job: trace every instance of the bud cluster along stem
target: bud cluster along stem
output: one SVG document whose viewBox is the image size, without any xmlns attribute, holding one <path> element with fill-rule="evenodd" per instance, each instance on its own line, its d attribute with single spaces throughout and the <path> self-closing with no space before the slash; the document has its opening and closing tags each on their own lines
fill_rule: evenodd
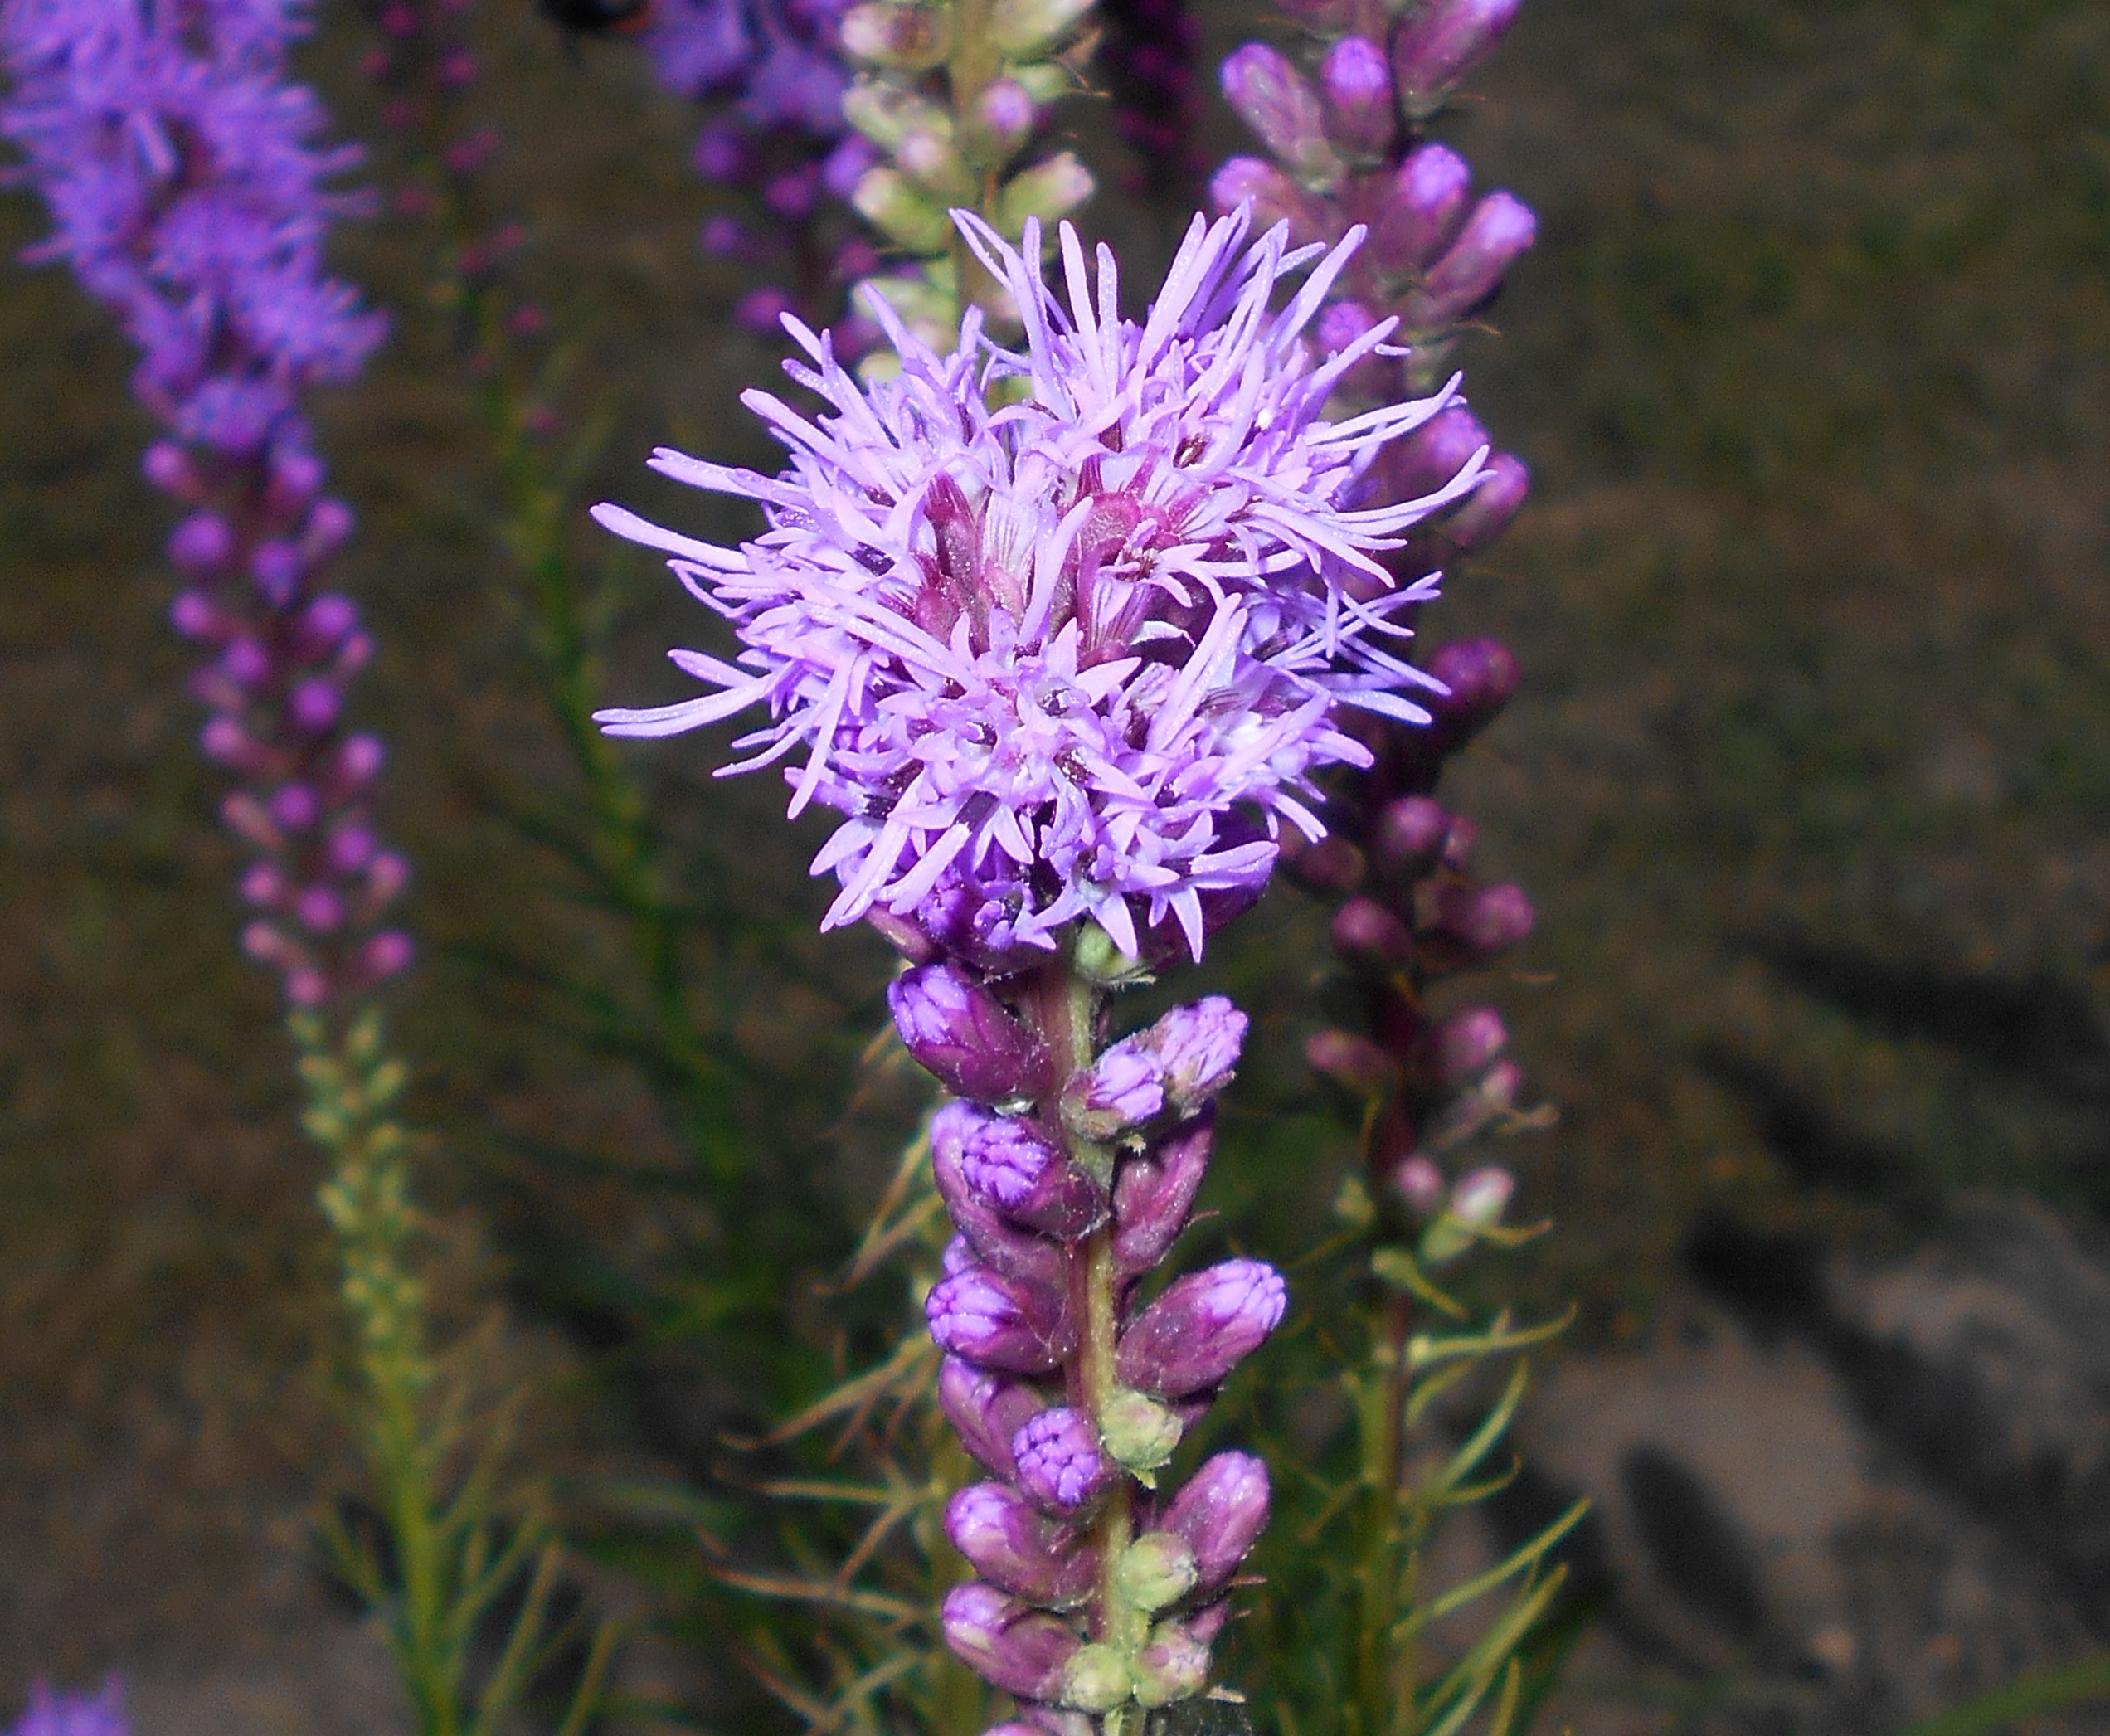
<svg viewBox="0 0 2110 1736">
<path fill-rule="evenodd" d="M 994 979 L 950 956 L 910 968 L 890 991 L 897 1025 L 911 1053 L 960 1098 L 938 1111 L 930 1135 L 936 1183 L 957 1231 L 925 1307 L 941 1352 L 939 1400 L 969 1453 L 990 1476 L 950 1500 L 946 1531 L 979 1576 L 946 1597 L 941 1622 L 948 1646 L 986 1680 L 1018 1699 L 1026 1725 L 1046 1736 L 1135 1731 L 1146 1710 L 1203 1694 L 1232 1579 L 1266 1520 L 1270 1490 L 1263 1463 L 1237 1451 L 1214 1454 L 1175 1490 L 1160 1475 L 1226 1378 L 1279 1324 L 1286 1304 L 1282 1278 L 1263 1262 L 1237 1257 L 1175 1279 L 1146 1302 L 1140 1290 L 1187 1223 L 1213 1146 L 1215 1097 L 1231 1079 L 1247 1023 L 1218 996 L 1173 1010 L 1140 1033 L 1106 1043 L 1103 945 L 1083 966 L 1069 959 Z"/>
<path fill-rule="evenodd" d="M 1013 241 L 1036 219 L 1048 232 L 1092 196 L 1094 178 L 1073 151 L 1041 148 L 1050 109 L 1062 97 L 1082 92 L 1095 34 L 1087 27 L 1092 0 L 861 0 L 841 20 L 844 51 L 861 70 L 843 102 L 851 126 L 882 154 L 857 181 L 850 200 L 902 265 L 868 279 L 916 335 L 942 353 L 957 340 L 961 311 L 976 306 L 999 325 L 1014 325 L 1019 311 L 946 214 L 951 208 L 970 209 Z M 887 367 L 894 358 L 875 357 L 868 366 Z"/>
<path fill-rule="evenodd" d="M 233 772 L 238 785 L 221 805 L 223 819 L 254 854 L 240 889 L 255 914 L 242 936 L 246 951 L 280 973 L 289 1003 L 316 1009 L 356 994 L 404 969 L 412 953 L 406 935 L 379 925 L 408 879 L 405 859 L 379 844 L 370 819 L 370 791 L 384 756 L 379 738 L 344 727 L 345 689 L 372 654 L 353 602 L 319 586 L 322 569 L 352 528 L 350 508 L 322 493 L 322 465 L 303 450 L 243 460 L 159 442 L 148 450 L 143 468 L 150 481 L 191 510 L 168 537 L 168 557 L 187 583 L 170 610 L 177 630 L 211 649 L 191 686 L 212 714 L 200 735 L 203 753 Z"/>
</svg>

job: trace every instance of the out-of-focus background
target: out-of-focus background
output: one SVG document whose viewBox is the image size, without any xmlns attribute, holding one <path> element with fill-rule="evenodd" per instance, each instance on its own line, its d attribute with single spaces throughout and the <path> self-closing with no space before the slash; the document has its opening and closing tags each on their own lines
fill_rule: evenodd
<svg viewBox="0 0 2110 1736">
<path fill-rule="evenodd" d="M 1493 990 L 1558 1127 L 1514 1146 L 1523 1208 L 1556 1226 L 1514 1269 L 1528 1305 L 1582 1311 L 1523 1426 L 1534 1486 L 1588 1489 L 1599 1505 L 1579 1566 L 1601 1612 L 1548 1718 L 1582 1731 L 1886 1729 L 2110 1639 L 2110 12 L 2068 0 L 1533 0 L 1445 137 L 1540 213 L 1540 237 L 1463 361 L 1476 411 L 1538 477 L 1524 518 L 1425 622 L 1434 638 L 1500 635 L 1524 664 L 1523 692 L 1446 788 L 1481 829 L 1480 861 L 1529 889 L 1539 926 Z M 136 475 L 149 424 L 127 399 L 124 346 L 60 272 L 10 267 L 0 297 L 0 1717 L 39 1673 L 78 1684 L 124 1670 L 142 1735 L 398 1728 L 379 1655 L 311 1566 L 314 1491 L 349 1471 L 318 1362 L 334 1315 L 270 980 L 236 956 L 235 852 L 216 829 L 158 555 L 164 510 Z M 488 1332 L 492 1389 L 521 1387 L 530 1456 L 562 1474 L 682 1466 L 711 1446 L 707 1374 L 605 1349 L 624 1275 L 727 1230 L 610 1177 L 668 1155 L 649 1100 L 622 1063 L 571 1035 L 547 972 L 620 966 L 613 932 L 515 819 L 571 776 L 532 678 L 472 392 L 428 318 L 416 229 L 383 221 L 347 231 L 340 264 L 404 314 L 367 382 L 323 408 L 321 440 L 362 524 L 343 570 L 381 643 L 362 713 L 392 744 L 385 823 L 415 858 L 424 965 L 396 1003 L 446 1247 L 449 1317 Z M 741 521 L 644 475 L 650 444 L 766 461 L 732 396 L 771 374 L 774 348 L 728 323 L 741 277 L 694 245 L 712 199 L 686 166 L 694 119 L 620 43 L 569 52 L 522 0 L 485 0 L 482 99 L 504 139 L 490 201 L 530 225 L 522 270 L 576 355 L 564 412 L 613 419 L 585 489 L 728 536 Z M 875 940 L 810 936 L 822 901 L 773 783 L 712 784 L 702 743 L 636 752 L 695 897 L 722 914 L 714 970 L 757 1149 L 867 1205 L 915 1106 L 912 1090 L 853 1091 L 889 963 Z M 1262 1013 L 1218 1188 L 1227 1210 L 1312 1216 L 1334 1173 L 1300 1058 L 1320 929 L 1286 887 L 1219 965 Z M 640 558 L 606 683 L 611 698 L 673 691 L 656 659 L 688 616 Z M 338 7 L 304 58 L 349 135 L 378 120 L 355 70 L 364 23 Z M 1091 216 L 1147 284 L 1186 214 L 1108 197 Z M 1255 26 L 1243 2 L 1203 12 L 1210 64 Z M 43 221 L 24 193 L 0 202 L 0 247 L 12 256 Z M 821 1237 L 786 1286 L 809 1295 L 842 1250 Z M 1204 161 L 1246 148 L 1211 95 Z"/>
</svg>

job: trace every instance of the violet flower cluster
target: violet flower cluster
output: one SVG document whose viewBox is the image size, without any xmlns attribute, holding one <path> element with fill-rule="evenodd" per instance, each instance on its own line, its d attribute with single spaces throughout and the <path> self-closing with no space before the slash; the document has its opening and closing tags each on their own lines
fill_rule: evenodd
<svg viewBox="0 0 2110 1736">
<path fill-rule="evenodd" d="M 958 1491 L 946 1507 L 946 1532 L 979 1576 L 947 1595 L 941 1618 L 947 1645 L 984 1679 L 1019 1700 L 1037 1736 L 1076 1736 L 1130 1700 L 1148 1709 L 1202 1692 L 1232 1579 L 1267 1518 L 1270 1486 L 1263 1463 L 1236 1450 L 1212 1455 L 1175 1490 L 1158 1475 L 1226 1378 L 1279 1324 L 1286 1302 L 1281 1276 L 1262 1262 L 1235 1257 L 1178 1278 L 1145 1303 L 1140 1287 L 1185 1227 L 1212 1150 L 1214 1097 L 1232 1076 L 1247 1020 L 1220 997 L 1179 1009 L 1073 1071 L 1057 1050 L 955 964 L 913 969 L 892 990 L 895 1015 L 912 1050 L 951 1086 L 1033 1106 L 1007 1114 L 980 1101 L 949 1104 L 930 1132 L 936 1180 L 958 1232 L 925 1306 L 931 1334 L 945 1354 L 937 1384 L 941 1405 L 989 1479 Z"/>
<path fill-rule="evenodd" d="M 1405 353 L 1373 357 L 1344 387 L 1350 403 L 1388 402 L 1415 381 L 1437 377 L 1461 334 L 1500 289 L 1508 269 L 1535 240 L 1536 218 L 1506 192 L 1472 197 L 1470 168 L 1455 151 L 1422 135 L 1467 73 L 1500 42 L 1520 0 L 1427 0 L 1392 13 L 1365 0 L 1285 0 L 1284 10 L 1309 33 L 1318 66 L 1310 78 L 1273 46 L 1248 43 L 1225 60 L 1221 74 L 1226 96 L 1274 158 L 1233 157 L 1218 173 L 1212 192 L 1220 209 L 1251 199 L 1262 212 L 1287 221 L 1299 241 L 1330 241 L 1352 226 L 1367 226 L 1370 238 L 1320 319 L 1325 341 L 1338 346 L 1387 317 L 1398 320 L 1393 344 Z M 1428 523 L 1392 565 L 1404 577 L 1436 571 L 1499 537 L 1523 503 L 1529 477 L 1520 460 L 1499 453 L 1488 460 L 1489 481 L 1455 511 Z M 1462 455 L 1489 447 L 1487 431 L 1461 406 L 1388 455 L 1369 483 L 1377 498 L 1409 498 Z"/>
<path fill-rule="evenodd" d="M 55 1690 L 41 1681 L 32 1686 L 28 1705 L 8 1736 L 130 1736 L 130 1724 L 124 1710 L 123 1684 L 114 1675 L 98 1693 Z"/>
<path fill-rule="evenodd" d="M 1455 392 L 1328 422 L 1320 410 L 1389 332 L 1382 323 L 1329 357 L 1315 353 L 1309 328 L 1360 238 L 1293 252 L 1281 226 L 1252 244 L 1244 210 L 1210 225 L 1198 217 L 1144 321 L 1121 319 L 1114 258 L 1060 234 L 1066 303 L 1046 283 L 1037 224 L 1015 251 L 976 218 L 955 213 L 977 258 L 1020 311 L 1023 349 L 994 344 L 970 308 L 950 355 L 935 353 L 873 296 L 900 370 L 863 385 L 838 366 L 830 341 L 786 320 L 812 363 L 790 367 L 832 410 L 812 419 L 760 392 L 746 399 L 790 449 L 789 468 L 773 479 L 660 452 L 664 474 L 763 503 L 768 528 L 738 550 L 715 547 L 603 506 L 604 525 L 665 552 L 691 593 L 727 618 L 743 647 L 737 661 L 676 650 L 676 663 L 717 691 L 668 706 L 599 714 L 614 734 L 669 735 L 767 706 L 747 766 L 790 757 L 794 811 L 817 800 L 845 816 L 814 864 L 841 883 L 828 921 L 872 921 L 909 959 L 889 999 L 906 1048 L 956 1097 L 931 1127 L 935 1182 L 958 1230 L 926 1310 L 944 1359 L 940 1400 L 989 1480 L 957 1495 L 946 1529 L 980 1576 L 946 1599 L 942 1628 L 952 1650 L 1023 1708 L 1004 1736 L 1121 1736 L 1143 1712 L 1203 1691 L 1231 1580 L 1266 1516 L 1265 1467 L 1236 1451 L 1212 1456 L 1176 1491 L 1158 1481 L 1185 1430 L 1283 1315 L 1283 1281 L 1262 1262 L 1235 1257 L 1142 1293 L 1187 1223 L 1213 1147 L 1213 1102 L 1236 1064 L 1247 1021 L 1214 997 L 1108 1044 L 1106 991 L 1203 938 L 1264 887 L 1285 834 L 1323 834 L 1304 800 L 1320 768 L 1373 764 L 1350 717 L 1404 727 L 1431 717 L 1403 688 L 1446 693 L 1393 649 L 1427 584 L 1394 589 L 1378 561 L 1412 524 L 1476 485 L 1478 455 L 1421 498 L 1378 509 L 1350 504 L 1383 446 L 1422 425 Z M 1278 312 L 1288 273 L 1310 270 Z"/>
<path fill-rule="evenodd" d="M 734 310 L 737 320 L 757 333 L 774 333 L 786 310 L 818 319 L 834 313 L 843 289 L 876 268 L 878 256 L 862 237 L 840 232 L 839 212 L 879 154 L 868 142 L 850 131 L 843 110 L 850 79 L 840 43 L 841 22 L 849 0 L 656 0 L 644 29 L 643 42 L 663 85 L 680 96 L 709 105 L 712 113 L 698 137 L 693 158 L 698 173 L 715 184 L 756 194 L 760 208 L 746 220 L 722 211 L 706 222 L 702 238 L 706 252 L 761 267 L 775 281 L 748 292 Z"/>
<path fill-rule="evenodd" d="M 756 751 L 737 770 L 794 756 L 792 812 L 817 802 L 845 816 L 813 864 L 840 881 L 829 926 L 871 916 L 927 957 L 946 950 L 997 973 L 1046 960 L 1067 926 L 1089 917 L 1129 956 L 1159 956 L 1181 941 L 1198 958 L 1206 930 L 1257 897 L 1271 871 L 1283 824 L 1315 838 L 1324 829 L 1305 800 L 1320 767 L 1369 765 L 1369 751 L 1335 719 L 1335 707 L 1420 723 L 1428 714 L 1399 689 L 1432 686 L 1394 649 L 1427 585 L 1393 589 L 1373 555 L 1478 481 L 1476 461 L 1417 498 L 1375 509 L 1344 505 L 1380 448 L 1438 414 L 1454 391 L 1330 423 L 1320 412 L 1339 383 L 1387 334 L 1382 324 L 1321 362 L 1306 331 L 1358 237 L 1322 254 L 1290 251 L 1280 227 L 1248 247 L 1244 212 L 1191 230 L 1145 323 L 1118 316 L 1114 260 L 1102 249 L 1095 277 L 1072 231 L 1062 231 L 1067 309 L 1044 282 L 1036 228 L 1017 252 L 973 217 L 960 218 L 979 257 L 1022 312 L 1023 352 L 993 344 L 971 309 L 951 355 L 936 355 L 871 299 L 901 357 L 899 377 L 867 387 L 839 366 L 829 340 L 786 322 L 814 365 L 789 370 L 833 408 L 816 421 L 759 391 L 745 398 L 791 450 L 790 470 L 772 479 L 661 450 L 653 465 L 678 481 L 762 502 L 770 528 L 737 551 L 711 547 L 605 505 L 596 515 L 616 532 L 664 551 L 693 595 L 729 620 L 745 648 L 737 661 L 678 649 L 677 664 L 718 691 L 663 707 L 599 713 L 611 734 L 672 735 L 766 704 L 772 720 L 737 745 Z M 1286 273 L 1315 267 L 1281 314 L 1270 309 Z"/>
<path fill-rule="evenodd" d="M 410 956 L 407 940 L 377 925 L 406 878 L 402 859 L 378 847 L 367 814 L 367 790 L 382 761 L 379 742 L 343 729 L 344 690 L 372 649 L 350 601 L 320 589 L 319 571 L 352 527 L 349 508 L 326 495 L 299 402 L 311 385 L 349 379 L 383 335 L 383 322 L 322 269 L 321 246 L 330 220 L 353 202 L 323 184 L 352 154 L 315 147 L 326 118 L 311 93 L 285 80 L 286 46 L 308 27 L 301 7 L 280 0 L 7 0 L 0 8 L 0 47 L 14 83 L 0 118 L 52 213 L 56 232 L 32 256 L 64 259 L 143 350 L 134 389 L 171 430 L 145 457 L 148 479 L 189 510 L 168 541 L 169 558 L 189 584 L 172 610 L 177 628 L 212 649 L 193 687 L 212 711 L 201 745 L 241 780 L 222 814 L 256 854 L 241 887 L 258 913 L 244 936 L 246 950 L 280 972 L 290 1001 L 311 1007 L 401 970 Z"/>
</svg>

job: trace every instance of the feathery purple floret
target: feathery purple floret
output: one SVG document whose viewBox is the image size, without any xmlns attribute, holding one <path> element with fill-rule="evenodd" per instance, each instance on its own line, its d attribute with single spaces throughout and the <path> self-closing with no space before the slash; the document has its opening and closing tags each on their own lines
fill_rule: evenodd
<svg viewBox="0 0 2110 1736">
<path fill-rule="evenodd" d="M 19 1722 L 13 1726 L 9 1736 L 129 1736 L 130 1725 L 124 1707 L 123 1684 L 113 1675 L 99 1692 L 94 1694 L 55 1690 L 41 1681 L 32 1686 L 27 1707 Z"/>
<path fill-rule="evenodd" d="M 356 291 L 324 272 L 321 244 L 328 221 L 353 202 L 324 183 L 357 159 L 355 149 L 318 148 L 327 117 L 310 92 L 284 81 L 286 46 L 309 27 L 304 7 L 264 0 L 206 4 L 175 0 L 12 0 L 0 10 L 0 46 L 15 88 L 0 112 L 0 129 L 17 144 L 53 215 L 54 233 L 31 256 L 66 260 L 86 289 L 114 309 L 143 354 L 136 382 L 141 396 L 182 437 L 231 454 L 305 442 L 297 400 L 309 385 L 350 379 L 384 333 L 382 317 L 361 309 Z"/>
<path fill-rule="evenodd" d="M 999 347 L 970 311 L 955 353 L 940 357 L 874 303 L 902 363 L 897 379 L 868 386 L 843 371 L 827 338 L 785 322 L 814 364 L 788 368 L 833 408 L 814 420 L 761 392 L 745 399 L 791 450 L 790 468 L 774 479 L 661 450 L 653 465 L 681 482 L 761 502 L 769 528 L 741 549 L 716 548 L 605 504 L 596 516 L 615 532 L 664 551 L 693 595 L 731 620 L 746 648 L 737 665 L 694 650 L 670 654 L 717 693 L 663 707 L 599 714 L 613 735 L 671 735 L 766 704 L 773 722 L 741 740 L 741 771 L 795 756 L 793 813 L 817 802 L 847 816 L 813 864 L 842 882 L 826 926 L 881 911 L 937 929 L 969 927 L 986 953 L 1051 949 L 1064 925 L 1090 917 L 1131 955 L 1141 931 L 1174 926 L 1199 956 L 1210 897 L 1249 897 L 1270 873 L 1281 823 L 1315 837 L 1310 775 L 1329 763 L 1367 764 L 1367 751 L 1332 719 L 1337 704 L 1413 722 L 1427 715 L 1400 689 L 1431 684 L 1391 649 L 1427 585 L 1391 591 L 1374 555 L 1478 481 L 1477 458 L 1425 496 L 1374 509 L 1350 503 L 1358 479 L 1382 448 L 1454 401 L 1456 389 L 1334 423 L 1321 418 L 1333 387 L 1387 335 L 1380 324 L 1326 361 L 1315 357 L 1306 329 L 1357 242 L 1294 252 L 1280 229 L 1248 246 L 1244 212 L 1192 228 L 1145 323 L 1118 317 L 1114 260 L 1101 249 L 1096 280 L 1072 231 L 1061 232 L 1068 306 L 1043 282 L 1037 231 L 1016 251 L 972 216 L 958 218 L 973 249 L 1019 307 L 1025 347 Z M 1314 267 L 1284 311 L 1270 312 L 1285 277 Z"/>
</svg>

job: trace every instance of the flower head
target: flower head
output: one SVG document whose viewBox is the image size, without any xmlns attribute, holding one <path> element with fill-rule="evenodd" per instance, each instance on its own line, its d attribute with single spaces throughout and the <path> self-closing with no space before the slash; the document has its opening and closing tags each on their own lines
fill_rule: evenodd
<svg viewBox="0 0 2110 1736">
<path fill-rule="evenodd" d="M 1427 582 L 1394 591 L 1373 554 L 1477 482 L 1476 460 L 1427 497 L 1370 510 L 1352 504 L 1354 485 L 1382 446 L 1451 402 L 1453 391 L 1333 423 L 1321 418 L 1333 386 L 1390 332 L 1383 323 L 1322 362 L 1305 334 L 1360 233 L 1329 251 L 1291 249 L 1279 227 L 1249 246 L 1244 211 L 1191 229 L 1145 321 L 1120 318 L 1114 258 L 1101 248 L 1095 275 L 1067 225 L 1060 233 L 1067 305 L 1043 280 L 1037 228 L 1015 251 L 973 216 L 955 219 L 1022 316 L 1023 347 L 996 344 L 970 310 L 953 354 L 939 357 L 873 301 L 901 361 L 897 378 L 867 386 L 840 367 L 829 338 L 786 320 L 812 363 L 788 369 L 831 407 L 811 419 L 766 393 L 746 397 L 790 450 L 790 467 L 773 479 L 661 450 L 654 466 L 678 481 L 761 502 L 769 528 L 738 550 L 711 547 L 605 505 L 596 515 L 615 532 L 665 551 L 691 592 L 730 620 L 746 648 L 737 664 L 677 649 L 675 662 L 719 691 L 665 707 L 600 713 L 611 734 L 670 735 L 766 704 L 771 722 L 736 745 L 760 751 L 732 771 L 805 755 L 791 772 L 794 814 L 817 800 L 846 817 L 814 863 L 842 882 L 826 923 L 853 921 L 873 907 L 956 928 L 964 897 L 987 951 L 1052 947 L 1063 925 L 1089 917 L 1131 955 L 1142 931 L 1174 926 L 1198 956 L 1211 897 L 1249 893 L 1268 877 L 1282 820 L 1315 837 L 1310 776 L 1327 763 L 1369 764 L 1368 751 L 1330 718 L 1342 703 L 1416 722 L 1427 715 L 1398 690 L 1431 683 L 1392 652 L 1403 609 L 1433 594 Z M 1286 276 L 1314 266 L 1286 309 L 1270 309 Z"/>
</svg>

